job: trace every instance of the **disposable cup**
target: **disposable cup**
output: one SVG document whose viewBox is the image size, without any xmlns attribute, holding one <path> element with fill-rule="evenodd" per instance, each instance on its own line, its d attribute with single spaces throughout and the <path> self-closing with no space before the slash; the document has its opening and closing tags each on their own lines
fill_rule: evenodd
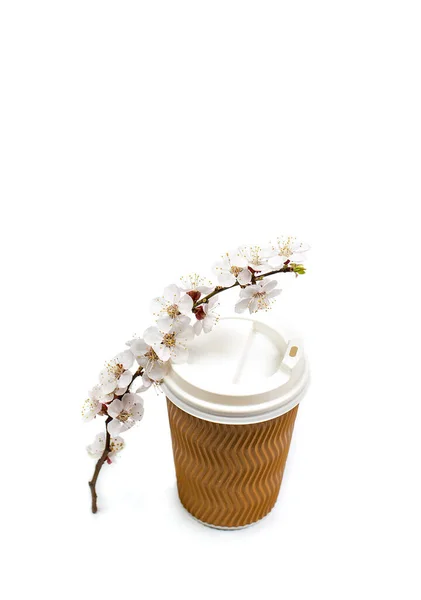
<svg viewBox="0 0 421 600">
<path fill-rule="evenodd" d="M 181 503 L 196 519 L 209 526 L 226 529 L 245 527 L 260 520 L 270 512 L 275 504 L 279 493 L 299 404 L 305 393 L 309 377 L 307 360 L 301 342 L 295 339 L 287 341 L 278 329 L 256 320 L 245 318 L 227 318 L 221 320 L 211 333 L 197 337 L 191 347 L 188 363 L 179 365 L 173 364 L 163 384 L 167 400 L 178 492 Z"/>
</svg>

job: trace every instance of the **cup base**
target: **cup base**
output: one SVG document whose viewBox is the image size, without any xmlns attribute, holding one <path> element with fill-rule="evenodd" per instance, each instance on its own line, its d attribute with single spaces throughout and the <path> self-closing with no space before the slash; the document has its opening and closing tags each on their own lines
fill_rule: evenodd
<svg viewBox="0 0 421 600">
<path fill-rule="evenodd" d="M 230 526 L 220 526 L 213 524 L 205 522 L 196 517 L 184 506 L 180 499 L 180 503 L 185 512 L 195 521 L 207 527 L 214 529 L 226 531 L 232 531 L 245 529 L 257 524 L 263 521 L 270 516 L 276 505 L 276 503 L 268 513 L 261 518 L 251 523 L 245 524 L 245 525 L 229 527 Z"/>
</svg>

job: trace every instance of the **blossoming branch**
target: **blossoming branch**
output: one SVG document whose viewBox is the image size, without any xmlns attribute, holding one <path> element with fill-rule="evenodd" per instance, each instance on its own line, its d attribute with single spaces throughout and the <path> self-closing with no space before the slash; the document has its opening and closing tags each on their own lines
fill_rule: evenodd
<svg viewBox="0 0 421 600">
<path fill-rule="evenodd" d="M 250 314 L 269 309 L 274 300 L 281 292 L 277 280 L 268 278 L 281 273 L 293 273 L 297 276 L 306 272 L 303 264 L 308 245 L 297 241 L 291 237 L 281 237 L 264 250 L 259 246 L 246 246 L 225 254 L 215 268 L 219 285 L 215 286 L 196 274 L 182 278 L 180 286 L 173 284 L 164 289 L 163 296 L 152 300 L 152 313 L 156 323 L 144 331 L 143 338 L 136 338 L 126 343 L 127 349 L 121 352 L 108 362 L 99 374 L 99 381 L 91 390 L 82 410 L 83 418 L 88 421 L 98 417 L 105 417 L 105 430 L 97 435 L 93 443 L 87 447 L 88 453 L 97 460 L 92 478 L 89 483 L 92 500 L 92 513 L 97 512 L 97 501 L 96 484 L 101 468 L 105 463 L 111 464 L 114 458 L 124 447 L 124 441 L 121 435 L 143 418 L 144 402 L 138 392 L 143 392 L 153 385 L 158 386 L 167 373 L 171 363 L 181 363 L 187 361 L 189 347 L 195 336 L 209 333 L 218 322 L 218 295 L 227 290 L 239 287 L 238 299 L 235 305 L 235 311 L 241 313 L 248 310 Z"/>
</svg>

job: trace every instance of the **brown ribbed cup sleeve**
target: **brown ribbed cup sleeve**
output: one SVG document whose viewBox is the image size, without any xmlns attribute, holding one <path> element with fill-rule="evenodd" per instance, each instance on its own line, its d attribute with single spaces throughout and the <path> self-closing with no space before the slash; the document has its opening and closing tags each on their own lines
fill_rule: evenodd
<svg viewBox="0 0 421 600">
<path fill-rule="evenodd" d="M 232 425 L 213 423 L 195 417 L 181 410 L 167 399 L 168 412 L 171 432 L 178 491 L 181 503 L 194 517 L 207 524 L 222 527 L 240 527 L 256 522 L 269 513 L 277 499 L 288 454 L 298 406 L 287 413 L 269 421 L 246 425 Z"/>
</svg>

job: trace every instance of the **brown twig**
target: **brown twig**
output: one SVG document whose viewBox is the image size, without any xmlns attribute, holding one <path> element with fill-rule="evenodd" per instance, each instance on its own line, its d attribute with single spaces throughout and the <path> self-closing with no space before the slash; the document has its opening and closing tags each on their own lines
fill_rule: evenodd
<svg viewBox="0 0 421 600">
<path fill-rule="evenodd" d="M 91 491 L 92 501 L 92 513 L 97 513 L 97 502 L 96 483 L 101 469 L 103 465 L 107 458 L 110 451 L 110 441 L 111 437 L 108 431 L 107 424 L 112 421 L 112 417 L 108 417 L 105 422 L 106 430 L 106 440 L 104 450 L 101 456 L 97 461 L 92 479 L 89 482 L 89 486 Z"/>
<path fill-rule="evenodd" d="M 193 308 L 195 308 L 202 304 L 206 303 L 214 296 L 224 291 L 231 289 L 240 285 L 238 281 L 237 281 L 231 286 L 226 287 L 218 286 L 213 291 L 196 302 L 195 303 Z M 285 265 L 280 269 L 276 270 L 266 273 L 259 275 L 255 273 L 252 274 L 252 283 L 255 283 L 256 281 L 268 276 L 280 273 L 292 272 L 294 270 L 289 265 Z"/>
<path fill-rule="evenodd" d="M 110 445 L 111 437 L 108 431 L 108 423 L 112 421 L 112 417 L 108 416 L 105 423 L 106 433 L 106 440 L 104 450 L 101 456 L 98 460 L 96 464 L 92 479 L 89 482 L 89 486 L 91 491 L 92 501 L 92 513 L 96 513 L 98 509 L 97 506 L 97 502 L 96 483 L 101 469 L 103 465 L 106 461 L 110 450 Z M 139 366 L 136 372 L 133 374 L 132 379 L 127 389 L 129 390 L 130 387 L 135 378 L 143 373 L 143 367 Z"/>
</svg>

